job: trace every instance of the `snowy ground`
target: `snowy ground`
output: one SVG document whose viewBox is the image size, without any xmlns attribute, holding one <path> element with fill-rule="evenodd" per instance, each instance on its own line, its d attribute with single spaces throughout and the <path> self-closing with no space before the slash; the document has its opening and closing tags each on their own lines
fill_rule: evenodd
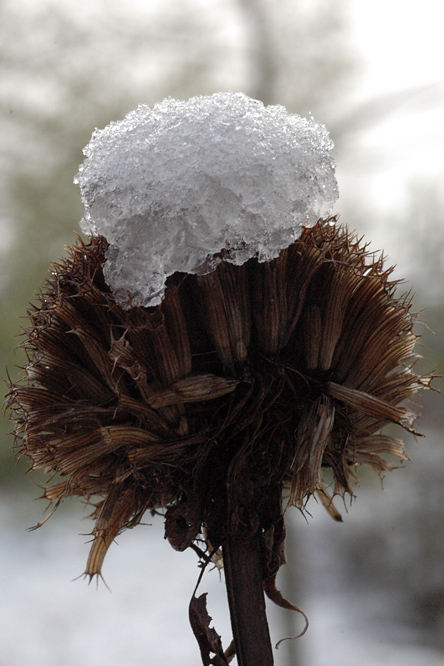
<svg viewBox="0 0 444 666">
<path fill-rule="evenodd" d="M 104 574 L 111 591 L 102 583 L 88 585 L 84 579 L 73 580 L 82 573 L 88 551 L 87 538 L 78 535 L 91 529 L 89 521 L 80 522 L 77 509 L 56 515 L 42 529 L 28 533 L 25 528 L 37 520 L 40 505 L 29 501 L 16 503 L 4 498 L 0 505 L 1 542 L 0 547 L 0 626 L 0 666 L 111 666 L 115 665 L 196 666 L 200 663 L 198 648 L 188 624 L 187 608 L 198 574 L 195 553 L 176 553 L 163 538 L 161 521 L 126 532 L 119 539 L 119 546 L 112 547 L 105 561 Z M 302 558 L 306 564 L 301 570 L 306 578 L 304 601 L 297 600 L 310 617 L 310 628 L 305 636 L 292 645 L 287 640 L 275 653 L 276 666 L 296 663 L 296 652 L 289 663 L 290 650 L 296 648 L 299 663 L 308 666 L 327 664 L 334 666 L 444 666 L 444 655 L 428 648 L 415 646 L 415 635 L 404 626 L 397 626 L 389 620 L 390 609 L 384 607 L 387 601 L 379 591 L 363 593 L 331 580 L 337 567 L 330 559 L 335 557 L 335 545 L 326 521 L 316 508 L 308 526 L 295 511 L 299 538 L 304 541 Z M 208 591 L 209 611 L 226 646 L 230 639 L 224 587 L 216 570 L 205 574 L 199 592 Z M 292 632 L 297 633 L 302 627 L 300 618 L 280 610 L 270 611 L 273 642 Z M 358 521 L 359 508 L 354 506 L 347 519 L 354 515 Z M 280 585 L 285 589 L 285 576 Z"/>
</svg>

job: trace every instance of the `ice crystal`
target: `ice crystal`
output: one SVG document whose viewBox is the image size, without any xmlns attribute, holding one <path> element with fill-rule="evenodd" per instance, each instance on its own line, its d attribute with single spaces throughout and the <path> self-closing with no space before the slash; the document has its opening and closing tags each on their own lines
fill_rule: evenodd
<svg viewBox="0 0 444 666">
<path fill-rule="evenodd" d="M 300 236 L 303 226 L 313 226 L 319 218 L 328 215 L 338 195 L 331 150 L 333 145 L 324 126 L 290 113 L 282 106 L 267 106 L 240 93 L 219 93 L 183 101 L 167 99 L 151 108 L 142 104 L 123 119 L 95 132 L 85 151 L 86 158 L 76 178 L 81 188 L 86 213 L 80 227 L 87 234 L 104 236 L 109 244 L 105 276 L 118 302 L 127 307 L 136 305 L 155 306 L 162 301 L 167 277 L 177 271 L 202 274 L 215 269 L 220 251 L 232 263 L 241 265 L 253 256 L 264 262 L 273 259 Z"/>
</svg>

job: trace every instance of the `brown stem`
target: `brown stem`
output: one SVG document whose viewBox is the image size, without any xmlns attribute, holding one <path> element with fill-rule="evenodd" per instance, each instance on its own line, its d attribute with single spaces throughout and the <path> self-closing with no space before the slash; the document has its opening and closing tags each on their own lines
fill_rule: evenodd
<svg viewBox="0 0 444 666">
<path fill-rule="evenodd" d="M 266 614 L 261 567 L 260 549 L 257 537 L 242 538 L 241 536 L 228 538 L 223 545 L 223 555 L 226 583 L 233 634 L 235 644 L 238 666 L 273 666 L 272 650 Z"/>
</svg>

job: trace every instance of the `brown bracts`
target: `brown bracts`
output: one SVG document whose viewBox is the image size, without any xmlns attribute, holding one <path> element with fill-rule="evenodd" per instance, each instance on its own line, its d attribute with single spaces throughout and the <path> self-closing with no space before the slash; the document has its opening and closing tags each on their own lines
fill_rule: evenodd
<svg viewBox="0 0 444 666">
<path fill-rule="evenodd" d="M 57 473 L 57 481 L 43 492 L 55 508 L 69 495 L 81 495 L 94 505 L 93 542 L 86 572 L 90 576 L 99 575 L 107 548 L 123 529 L 137 525 L 146 511 L 165 510 L 166 536 L 177 550 L 205 542 L 215 547 L 237 548 L 238 539 L 254 540 L 266 590 L 276 597 L 274 578 L 284 559 L 283 491 L 287 502 L 301 509 L 315 492 L 334 518 L 340 518 L 331 496 L 353 492 L 357 465 L 366 464 L 382 475 L 393 466 L 385 456 L 407 459 L 402 441 L 380 431 L 391 422 L 412 433 L 415 416 L 403 401 L 430 384 L 430 377 L 414 373 L 415 319 L 408 296 L 399 296 L 381 257 L 372 255 L 358 239 L 330 219 L 302 232 L 302 236 L 269 263 L 251 259 L 239 267 L 223 260 L 212 273 L 201 275 L 177 273 L 168 278 L 165 298 L 159 307 L 124 309 L 117 304 L 102 274 L 107 243 L 101 236 L 72 246 L 68 258 L 53 268 L 46 286 L 30 312 L 24 345 L 29 359 L 24 383 L 11 386 L 8 400 L 16 425 L 17 446 L 34 467 Z M 326 488 L 322 470 L 332 469 L 333 485 Z"/>
</svg>

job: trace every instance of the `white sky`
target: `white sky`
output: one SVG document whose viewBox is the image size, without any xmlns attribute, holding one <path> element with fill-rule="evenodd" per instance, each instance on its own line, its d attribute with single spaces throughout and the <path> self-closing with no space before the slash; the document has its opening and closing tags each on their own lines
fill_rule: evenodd
<svg viewBox="0 0 444 666">
<path fill-rule="evenodd" d="M 444 80 L 444 49 L 443 30 L 444 6 L 441 0 L 405 0 L 350 0 L 351 17 L 353 28 L 355 45 L 363 52 L 367 61 L 367 70 L 363 90 L 367 90 L 370 94 L 376 90 L 391 92 L 400 89 Z"/>
<path fill-rule="evenodd" d="M 382 109 L 384 120 L 365 132 L 365 137 L 356 145 L 352 161 L 354 174 L 346 173 L 357 185 L 363 178 L 367 181 L 365 189 L 373 204 L 382 211 L 388 211 L 400 205 L 412 182 L 419 180 L 424 182 L 444 177 L 444 43 L 443 35 L 444 5 L 440 0 L 406 1 L 394 0 L 349 0 L 353 46 L 363 57 L 363 68 L 356 78 L 356 85 L 351 94 L 351 101 L 361 102 L 386 97 Z M 419 91 L 403 102 L 395 94 L 415 89 Z"/>
</svg>

